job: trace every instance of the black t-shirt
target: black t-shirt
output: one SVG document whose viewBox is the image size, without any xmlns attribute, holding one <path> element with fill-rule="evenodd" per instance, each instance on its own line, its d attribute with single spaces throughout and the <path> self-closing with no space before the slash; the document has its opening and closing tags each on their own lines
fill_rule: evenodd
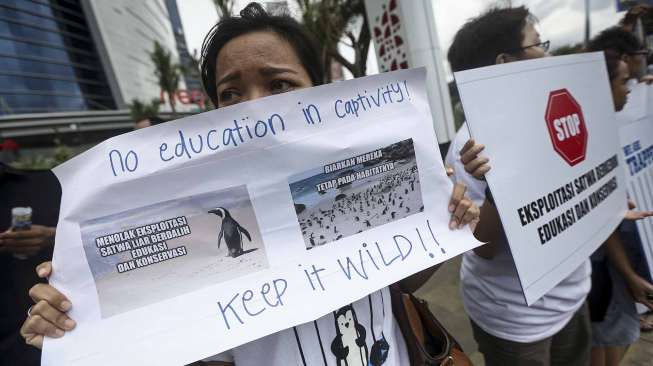
<svg viewBox="0 0 653 366">
<path fill-rule="evenodd" d="M 49 248 L 25 260 L 17 259 L 9 253 L 0 253 L 0 313 L 0 365 L 14 365 L 18 366 L 39 365 L 40 361 L 40 352 L 34 348 L 26 345 L 19 334 L 20 327 L 25 319 L 27 310 L 32 302 L 28 294 L 28 289 L 39 281 L 34 269 L 39 263 L 52 259 L 52 248 Z M 17 170 L 0 163 L 0 232 L 6 231 L 11 225 L 11 208 L 16 207 L 32 207 L 32 224 L 55 227 L 57 223 L 61 196 L 61 187 L 55 175 L 49 170 L 31 171 Z"/>
</svg>

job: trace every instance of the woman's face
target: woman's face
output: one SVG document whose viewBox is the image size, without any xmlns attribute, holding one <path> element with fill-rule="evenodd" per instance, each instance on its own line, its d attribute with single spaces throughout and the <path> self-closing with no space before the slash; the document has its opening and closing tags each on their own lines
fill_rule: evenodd
<svg viewBox="0 0 653 366">
<path fill-rule="evenodd" d="M 313 86 L 311 79 L 291 45 L 277 34 L 267 31 L 258 31 L 239 36 L 228 42 L 218 53 L 216 67 L 216 85 L 218 101 L 218 107 L 222 107 L 294 90 Z"/>
<path fill-rule="evenodd" d="M 620 112 L 624 107 L 627 102 L 627 97 L 630 92 L 630 90 L 627 84 L 629 77 L 629 72 L 628 65 L 624 61 L 620 61 L 617 68 L 617 75 L 611 82 L 611 86 L 615 110 Z"/>
</svg>

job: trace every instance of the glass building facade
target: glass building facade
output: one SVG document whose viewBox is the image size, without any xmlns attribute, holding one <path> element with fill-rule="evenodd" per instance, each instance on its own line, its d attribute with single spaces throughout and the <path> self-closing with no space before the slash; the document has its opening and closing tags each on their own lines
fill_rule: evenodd
<svg viewBox="0 0 653 366">
<path fill-rule="evenodd" d="M 166 5 L 173 31 L 181 64 L 188 70 L 183 76 L 188 90 L 203 90 L 199 73 L 199 65 L 193 61 L 192 57 L 189 53 L 181 20 L 177 5 L 176 0 L 166 0 Z"/>
<path fill-rule="evenodd" d="M 115 109 L 116 106 L 79 0 L 0 0 L 0 115 L 12 114 Z"/>
</svg>

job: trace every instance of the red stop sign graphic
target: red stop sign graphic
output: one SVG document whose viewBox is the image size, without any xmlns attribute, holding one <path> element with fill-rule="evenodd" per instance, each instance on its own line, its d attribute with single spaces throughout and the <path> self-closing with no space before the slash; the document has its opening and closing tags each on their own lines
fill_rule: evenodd
<svg viewBox="0 0 653 366">
<path fill-rule="evenodd" d="M 555 151 L 572 167 L 585 159 L 588 135 L 581 107 L 569 92 L 565 89 L 559 89 L 551 92 L 548 99 L 548 103 L 545 118 L 550 137 Z"/>
</svg>

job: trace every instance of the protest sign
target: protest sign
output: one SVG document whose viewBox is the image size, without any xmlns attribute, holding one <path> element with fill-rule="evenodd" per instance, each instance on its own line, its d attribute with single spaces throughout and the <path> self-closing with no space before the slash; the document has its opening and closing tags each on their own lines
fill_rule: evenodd
<svg viewBox="0 0 653 366">
<path fill-rule="evenodd" d="M 492 169 L 486 176 L 506 233 L 527 304 L 531 305 L 581 265 L 614 230 L 623 217 L 626 209 L 625 181 L 619 153 L 617 126 L 603 55 L 596 53 L 516 62 L 462 72 L 455 75 L 472 138 L 486 146 L 484 154 L 489 157 Z"/>
<path fill-rule="evenodd" d="M 478 245 L 468 229 L 449 231 L 448 204 L 453 187 L 439 158 L 424 85 L 424 69 L 395 72 L 282 94 L 197 115 L 111 138 L 54 170 L 62 183 L 63 197 L 55 247 L 53 284 L 69 297 L 74 305 L 70 315 L 79 325 L 63 338 L 46 341 L 43 356 L 44 365 L 181 365 L 207 357 L 274 332 L 315 319 L 416 272 L 432 266 Z"/>
<path fill-rule="evenodd" d="M 628 196 L 637 206 L 638 210 L 653 211 L 653 117 L 647 105 L 652 93 L 650 86 L 640 83 L 632 88 L 625 109 L 616 114 L 620 125 L 619 132 L 623 154 Z M 642 250 L 647 262 L 649 274 L 653 274 L 653 219 L 649 217 L 636 222 L 637 229 L 642 245 Z"/>
</svg>

